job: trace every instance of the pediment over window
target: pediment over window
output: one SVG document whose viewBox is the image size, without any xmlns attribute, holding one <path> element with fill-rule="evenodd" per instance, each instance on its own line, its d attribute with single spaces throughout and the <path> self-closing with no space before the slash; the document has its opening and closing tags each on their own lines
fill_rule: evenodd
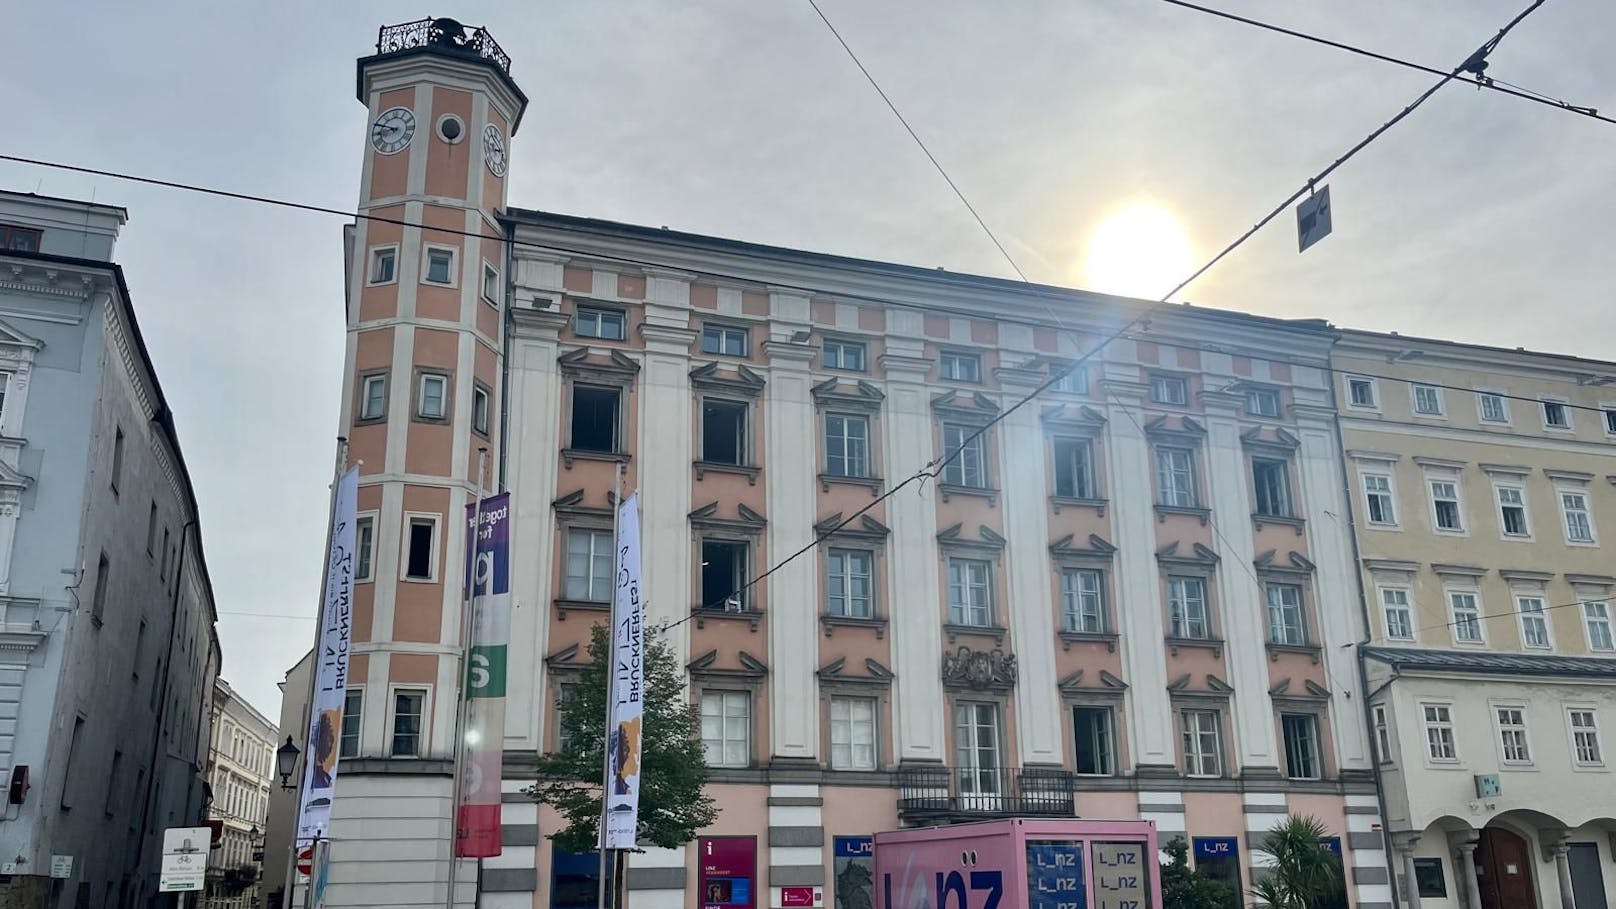
<svg viewBox="0 0 1616 909">
<path fill-rule="evenodd" d="M 845 382 L 839 378 L 833 377 L 814 386 L 811 390 L 812 397 L 818 406 L 865 413 L 873 413 L 879 410 L 885 396 L 879 388 L 864 380 Z"/>
<path fill-rule="evenodd" d="M 552 652 L 543 659 L 550 670 L 577 670 L 588 664 L 576 661 L 581 649 L 580 645 L 575 643 Z"/>
<path fill-rule="evenodd" d="M 1001 409 L 998 403 L 981 391 L 962 393 L 956 389 L 932 397 L 931 404 L 934 412 L 939 416 L 957 419 L 984 421 L 998 415 Z"/>
<path fill-rule="evenodd" d="M 605 492 L 606 506 L 585 505 L 586 490 L 581 488 L 552 500 L 552 508 L 560 515 L 583 517 L 599 517 L 612 518 L 612 508 L 615 504 L 615 494 L 611 491 Z"/>
<path fill-rule="evenodd" d="M 1097 534 L 1090 534 L 1087 540 L 1088 544 L 1087 548 L 1074 545 L 1075 534 L 1068 534 L 1050 543 L 1049 550 L 1053 556 L 1095 556 L 1109 558 L 1117 552 L 1117 547 Z"/>
<path fill-rule="evenodd" d="M 1255 568 L 1260 572 L 1270 572 L 1274 573 L 1295 572 L 1310 574 L 1315 570 L 1316 565 L 1300 553 L 1295 551 L 1288 551 L 1286 563 L 1280 563 L 1276 561 L 1277 550 L 1267 550 L 1255 558 L 1253 562 Z"/>
<path fill-rule="evenodd" d="M 1145 435 L 1153 441 L 1193 445 L 1202 442 L 1206 435 L 1206 429 L 1191 416 L 1175 416 L 1161 415 L 1147 422 L 1144 427 Z"/>
<path fill-rule="evenodd" d="M 966 537 L 962 523 L 957 523 L 937 533 L 936 538 L 938 542 L 946 547 L 983 549 L 998 552 L 1003 550 L 1007 542 L 1005 537 L 986 525 L 978 525 L 976 538 Z"/>
<path fill-rule="evenodd" d="M 1217 565 L 1221 560 L 1217 553 L 1199 542 L 1193 543 L 1191 554 L 1179 554 L 1179 541 L 1175 541 L 1157 550 L 1156 555 L 1158 562 L 1165 566 L 1173 566 L 1211 568 Z"/>
<path fill-rule="evenodd" d="M 1071 694 L 1106 692 L 1121 693 L 1129 687 L 1123 680 L 1103 669 L 1099 671 L 1092 684 L 1084 685 L 1086 672 L 1081 668 L 1059 680 L 1058 687 L 1062 693 Z"/>
<path fill-rule="evenodd" d="M 688 516 L 692 526 L 702 529 L 739 531 L 751 534 L 761 532 L 767 525 L 766 519 L 743 503 L 737 503 L 735 517 L 723 517 L 719 515 L 719 502 L 713 501 L 691 511 Z"/>
<path fill-rule="evenodd" d="M 765 663 L 743 650 L 738 651 L 732 666 L 720 666 L 718 649 L 711 649 L 691 660 L 686 667 L 691 677 L 709 679 L 738 679 L 757 680 L 767 676 L 769 669 Z"/>
<path fill-rule="evenodd" d="M 689 378 L 693 388 L 725 392 L 750 397 L 757 397 L 765 385 L 765 378 L 743 365 L 736 365 L 733 373 L 722 371 L 718 362 L 710 362 L 689 371 Z"/>
<path fill-rule="evenodd" d="M 831 536 L 846 537 L 861 537 L 873 539 L 883 539 L 891 533 L 889 528 L 868 514 L 860 515 L 857 521 L 842 527 L 843 517 L 840 511 L 822 519 L 814 525 L 816 536 L 822 538 Z"/>
<path fill-rule="evenodd" d="M 876 660 L 867 658 L 862 662 L 865 670 L 864 675 L 848 674 L 847 657 L 838 657 L 823 666 L 815 672 L 821 682 L 832 682 L 840 684 L 851 684 L 889 687 L 895 675 L 888 667 Z"/>
<path fill-rule="evenodd" d="M 1300 448 L 1300 440 L 1282 427 L 1269 427 L 1256 426 L 1240 435 L 1243 446 L 1249 450 L 1270 453 L 1282 456 L 1288 456 Z"/>
<path fill-rule="evenodd" d="M 1271 697 L 1293 700 L 1328 700 L 1332 696 L 1330 690 L 1310 679 L 1304 680 L 1300 691 L 1291 692 L 1292 680 L 1288 677 L 1282 679 L 1269 688 L 1269 693 Z"/>
<path fill-rule="evenodd" d="M 640 371 L 640 364 L 614 348 L 606 357 L 593 356 L 588 348 L 575 348 L 558 356 L 557 361 L 560 371 L 568 377 L 607 384 L 631 386 Z"/>
<path fill-rule="evenodd" d="M 1041 409 L 1040 418 L 1046 429 L 1053 431 L 1065 431 L 1087 435 L 1093 435 L 1103 428 L 1107 421 L 1105 416 L 1094 408 L 1086 404 L 1072 405 L 1055 404 Z"/>
<path fill-rule="evenodd" d="M 1226 699 L 1231 696 L 1235 689 L 1219 677 L 1210 673 L 1204 675 L 1204 687 L 1198 688 L 1192 687 L 1193 675 L 1185 672 L 1166 685 L 1170 694 L 1188 697 L 1199 697 Z"/>
<path fill-rule="evenodd" d="M 0 356 L 5 356 L 8 352 L 2 348 L 15 348 L 20 347 L 37 351 L 45 346 L 44 342 L 20 331 L 3 320 L 0 320 Z"/>
</svg>

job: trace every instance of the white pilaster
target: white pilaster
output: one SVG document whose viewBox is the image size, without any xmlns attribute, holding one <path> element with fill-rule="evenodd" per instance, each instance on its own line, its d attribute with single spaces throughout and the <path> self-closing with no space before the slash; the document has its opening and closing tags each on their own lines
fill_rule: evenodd
<svg viewBox="0 0 1616 909">
<path fill-rule="evenodd" d="M 688 326 L 690 275 L 654 272 L 648 275 L 643 333 L 645 344 L 639 388 L 639 449 L 635 454 L 641 509 L 647 618 L 652 627 L 675 623 L 688 615 L 691 604 L 691 551 L 688 515 L 691 508 L 692 400 L 689 384 L 689 347 L 696 335 Z M 681 666 L 687 660 L 689 629 L 683 625 L 671 634 L 668 642 Z"/>
</svg>

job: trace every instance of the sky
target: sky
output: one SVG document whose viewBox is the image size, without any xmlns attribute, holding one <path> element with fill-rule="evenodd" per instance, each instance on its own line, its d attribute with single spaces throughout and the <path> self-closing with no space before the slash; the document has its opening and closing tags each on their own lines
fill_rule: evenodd
<svg viewBox="0 0 1616 909">
<path fill-rule="evenodd" d="M 803 0 L 620 0 L 610 3 L 463 3 L 452 9 L 365 3 L 83 2 L 12 7 L 8 50 L 6 119 L 0 152 L 353 209 L 366 133 L 366 110 L 354 99 L 355 58 L 372 52 L 378 25 L 443 14 L 490 28 L 532 103 L 510 149 L 512 205 L 678 229 L 817 251 L 998 276 L 1015 274 Z M 887 0 L 819 0 L 823 9 L 1032 281 L 1082 287 L 1094 232 L 1116 213 L 1151 204 L 1175 216 L 1198 264 L 1428 87 L 1435 78 L 1149 0 Z M 278 681 L 311 644 L 339 402 L 344 329 L 340 219 L 1 162 L 0 187 L 126 205 L 131 217 L 116 248 L 200 497 L 204 543 L 218 605 L 225 678 L 270 717 L 278 716 Z M 1331 177 L 1334 234 L 1301 255 L 1287 213 L 1179 296 L 1202 305 L 1493 344 L 1610 358 L 1616 222 L 1602 209 L 1616 194 L 1616 126 L 1454 83 Z M 1202 0 L 1206 4 L 1449 69 L 1523 8 L 1526 0 Z M 1607 0 L 1551 0 L 1519 26 L 1492 55 L 1489 75 L 1579 104 L 1616 109 L 1616 57 L 1608 52 L 1616 10 Z"/>
</svg>

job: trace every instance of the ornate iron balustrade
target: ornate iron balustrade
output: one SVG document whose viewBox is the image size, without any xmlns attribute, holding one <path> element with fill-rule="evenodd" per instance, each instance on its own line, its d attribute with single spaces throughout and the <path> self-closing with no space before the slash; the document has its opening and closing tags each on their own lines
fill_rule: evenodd
<svg viewBox="0 0 1616 909">
<path fill-rule="evenodd" d="M 972 818 L 1014 816 L 1076 817 L 1074 780 L 1070 773 L 1057 769 L 936 767 L 907 769 L 898 771 L 898 812 L 905 819 Z"/>
<path fill-rule="evenodd" d="M 484 27 L 471 29 L 452 19 L 444 18 L 428 18 L 412 22 L 380 27 L 376 49 L 377 54 L 387 54 L 415 48 L 432 47 L 476 56 L 494 63 L 502 72 L 509 75 L 511 60 Z"/>
</svg>

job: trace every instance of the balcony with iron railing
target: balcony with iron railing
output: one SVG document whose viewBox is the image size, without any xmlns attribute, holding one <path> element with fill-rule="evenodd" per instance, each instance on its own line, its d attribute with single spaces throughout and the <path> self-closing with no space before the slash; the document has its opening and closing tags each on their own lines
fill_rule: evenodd
<svg viewBox="0 0 1616 909">
<path fill-rule="evenodd" d="M 468 27 L 451 18 L 428 18 L 412 22 L 380 27 L 376 49 L 377 56 L 418 49 L 427 49 L 435 52 L 469 57 L 489 61 L 507 77 L 510 73 L 510 58 L 484 27 Z"/>
<path fill-rule="evenodd" d="M 899 815 L 905 822 L 967 820 L 1015 816 L 1054 817 L 1070 818 L 1077 817 L 1074 780 L 1070 772 L 1058 769 L 1006 768 L 927 767 L 902 769 L 897 772 Z"/>
</svg>

